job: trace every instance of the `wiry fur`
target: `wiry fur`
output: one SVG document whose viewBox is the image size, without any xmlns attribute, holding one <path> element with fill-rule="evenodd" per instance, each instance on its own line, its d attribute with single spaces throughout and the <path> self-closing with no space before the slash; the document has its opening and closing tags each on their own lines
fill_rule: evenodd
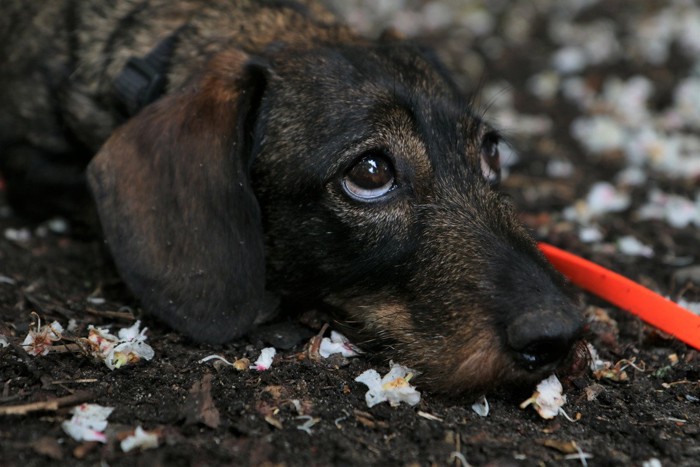
<svg viewBox="0 0 700 467">
<path fill-rule="evenodd" d="M 459 92 L 432 53 L 389 34 L 375 42 L 356 36 L 324 10 L 309 2 L 273 1 L 65 1 L 3 2 L 0 24 L 0 59 L 5 64 L 0 79 L 0 169 L 6 175 L 11 198 L 20 209 L 34 189 L 49 186 L 56 208 L 73 207 L 84 199 L 81 170 L 96 151 L 87 173 L 106 238 L 124 280 L 147 309 L 182 332 L 200 341 L 220 342 L 240 336 L 282 304 L 289 306 L 323 306 L 337 311 L 339 321 L 363 343 L 381 345 L 389 355 L 424 373 L 422 380 L 435 389 L 453 392 L 542 377 L 567 353 L 581 322 L 557 275 L 539 253 L 506 200 L 494 190 L 482 174 L 482 152 L 494 133 Z M 126 121 L 111 86 L 129 57 L 145 55 L 173 31 L 180 31 L 169 69 L 167 94 Z M 345 193 L 342 180 L 358 158 L 373 151 L 385 154 L 395 169 L 395 188 L 377 200 L 361 201 Z M 529 369 L 517 360 L 530 343 L 552 345 L 557 356 Z M 47 176 L 61 167 L 63 176 Z"/>
</svg>

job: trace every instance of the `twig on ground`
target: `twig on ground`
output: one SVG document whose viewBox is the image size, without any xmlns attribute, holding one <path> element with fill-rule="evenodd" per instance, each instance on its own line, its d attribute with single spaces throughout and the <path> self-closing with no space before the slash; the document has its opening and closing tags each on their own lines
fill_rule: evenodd
<svg viewBox="0 0 700 467">
<path fill-rule="evenodd" d="M 86 391 L 81 391 L 68 396 L 58 398 L 50 400 L 17 405 L 0 407 L 0 416 L 7 415 L 25 415 L 32 412 L 43 411 L 55 411 L 62 407 L 70 405 L 75 405 L 92 399 L 96 396 L 92 392 Z"/>
<path fill-rule="evenodd" d="M 60 380 L 51 381 L 49 384 L 59 385 L 60 384 L 86 384 L 95 383 L 99 381 L 98 379 L 94 378 L 84 378 L 82 379 Z"/>
<path fill-rule="evenodd" d="M 309 346 L 307 352 L 308 357 L 312 360 L 320 361 L 320 348 L 323 337 L 329 326 L 326 322 L 322 327 L 318 334 L 311 338 Z"/>
<path fill-rule="evenodd" d="M 135 318 L 133 312 L 127 311 L 102 311 L 98 310 L 88 307 L 84 310 L 89 314 L 90 314 L 102 317 L 109 318 L 119 319 L 127 321 L 133 321 Z"/>
<path fill-rule="evenodd" d="M 49 353 L 73 353 L 80 352 L 82 349 L 78 344 L 72 343 L 70 344 L 66 344 L 54 345 L 49 348 Z"/>
</svg>

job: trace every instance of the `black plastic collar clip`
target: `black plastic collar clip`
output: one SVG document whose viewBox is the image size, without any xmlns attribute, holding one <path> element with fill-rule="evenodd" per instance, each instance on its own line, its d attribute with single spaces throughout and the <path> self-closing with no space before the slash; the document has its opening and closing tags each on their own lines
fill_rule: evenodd
<svg viewBox="0 0 700 467">
<path fill-rule="evenodd" d="M 131 57 L 114 81 L 113 85 L 116 96 L 124 108 L 128 116 L 133 116 L 146 106 L 159 98 L 165 93 L 168 82 L 167 76 L 173 51 L 181 33 L 187 26 L 180 27 L 173 33 L 161 41 L 153 50 L 143 57 Z"/>
</svg>

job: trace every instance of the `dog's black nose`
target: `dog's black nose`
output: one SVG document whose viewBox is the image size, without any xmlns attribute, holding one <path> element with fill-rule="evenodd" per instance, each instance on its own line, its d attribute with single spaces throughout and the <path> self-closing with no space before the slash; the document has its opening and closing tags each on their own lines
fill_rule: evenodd
<svg viewBox="0 0 700 467">
<path fill-rule="evenodd" d="M 522 366 L 530 371 L 549 366 L 553 367 L 569 353 L 581 330 L 582 324 L 581 320 L 576 313 L 570 313 L 559 311 L 545 311 L 539 310 L 526 313 L 515 319 L 507 328 L 507 336 L 508 344 L 515 353 L 517 359 Z"/>
</svg>

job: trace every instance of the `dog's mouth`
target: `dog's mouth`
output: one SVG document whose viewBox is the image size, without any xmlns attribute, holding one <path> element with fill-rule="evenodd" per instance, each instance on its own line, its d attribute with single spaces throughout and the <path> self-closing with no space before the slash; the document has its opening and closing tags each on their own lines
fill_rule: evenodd
<svg viewBox="0 0 700 467">
<path fill-rule="evenodd" d="M 430 362 L 431 368 L 426 373 L 430 386 L 435 386 L 441 391 L 450 393 L 487 391 L 500 387 L 513 387 L 534 384 L 553 374 L 564 376 L 574 372 L 580 372 L 580 368 L 586 365 L 580 351 L 581 347 L 578 326 L 574 326 L 571 334 L 541 337 L 542 333 L 535 333 L 539 338 L 530 341 L 525 345 L 515 347 L 512 340 L 492 328 L 484 326 L 476 330 L 470 335 L 453 335 L 454 346 L 447 340 L 444 347 L 440 352 L 444 355 L 445 368 L 434 368 L 435 362 Z M 443 379 L 430 377 L 429 372 L 439 372 Z M 456 346 L 459 341 L 462 345 Z"/>
<path fill-rule="evenodd" d="M 586 341 L 583 339 L 579 339 L 574 342 L 564 344 L 560 343 L 558 347 L 553 347 L 542 349 L 534 355 L 530 356 L 530 359 L 523 361 L 522 354 L 518 354 L 514 359 L 520 370 L 526 374 L 522 379 L 532 381 L 533 383 L 554 374 L 560 378 L 575 378 L 580 376 L 586 372 L 590 366 L 590 355 L 588 350 Z"/>
<path fill-rule="evenodd" d="M 555 374 L 560 378 L 575 376 L 587 368 L 586 360 L 581 358 L 576 346 L 564 354 L 552 354 L 552 359 L 549 363 L 542 365 L 533 365 L 531 361 L 523 362 L 520 356 L 514 357 L 506 352 L 485 351 L 473 353 L 455 364 L 452 371 L 442 372 L 446 377 L 441 381 L 430 377 L 429 385 L 440 392 L 455 394 L 463 393 L 470 394 L 485 393 L 499 388 L 519 390 L 526 386 L 534 385 L 551 375 Z"/>
<path fill-rule="evenodd" d="M 343 300 L 336 297 L 330 310 L 338 320 L 335 326 L 365 350 L 378 351 L 382 356 L 414 369 L 421 373 L 416 382 L 434 391 L 450 394 L 478 392 L 515 385 L 534 384 L 554 373 L 564 375 L 573 364 L 580 325 L 576 319 L 552 324 L 547 319 L 549 315 L 533 324 L 531 315 L 524 320 L 516 320 L 502 330 L 482 313 L 471 314 L 469 319 L 460 320 L 461 324 L 452 330 L 445 318 L 437 319 L 435 312 L 425 312 L 429 317 L 423 316 L 405 304 L 393 303 L 380 304 L 382 300 Z M 534 326 L 539 324 L 539 328 L 514 328 L 511 326 Z"/>
</svg>

